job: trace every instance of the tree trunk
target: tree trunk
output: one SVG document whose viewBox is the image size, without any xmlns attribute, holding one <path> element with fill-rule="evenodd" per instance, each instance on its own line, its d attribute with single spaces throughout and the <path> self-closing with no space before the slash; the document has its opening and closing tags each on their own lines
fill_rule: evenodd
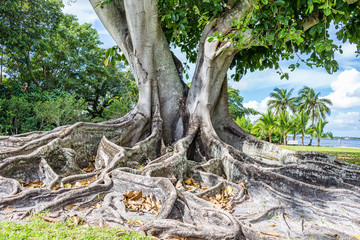
<svg viewBox="0 0 360 240">
<path fill-rule="evenodd" d="M 320 147 L 320 138 L 318 138 L 318 147 Z"/>
<path fill-rule="evenodd" d="M 302 135 L 302 146 L 304 146 L 304 135 Z"/>
<path fill-rule="evenodd" d="M 138 230 L 162 238 L 239 239 L 270 239 L 269 233 L 279 234 L 280 239 L 322 237 L 325 233 L 347 239 L 360 232 L 358 217 L 360 213 L 360 166 L 342 163 L 334 157 L 328 155 L 285 150 L 249 135 L 232 120 L 228 111 L 226 73 L 236 53 L 241 50 L 232 47 L 231 43 L 206 40 L 220 29 L 224 32 L 231 29 L 231 19 L 242 15 L 249 7 L 248 1 L 241 1 L 215 22 L 205 27 L 199 44 L 197 64 L 190 90 L 183 83 L 157 17 L 157 0 L 115 0 L 110 4 L 94 9 L 126 57 L 134 74 L 139 90 L 139 101 L 135 108 L 121 119 L 115 119 L 102 123 L 80 123 L 70 126 L 59 127 L 49 132 L 33 132 L 10 137 L 0 136 L 0 188 L 4 189 L 0 194 L 0 219 L 18 220 L 37 212 L 49 209 L 48 215 L 65 220 L 69 214 L 76 214 L 90 224 L 106 225 Z M 142 196 L 151 195 L 158 204 L 145 207 L 139 196 L 129 199 L 124 194 L 132 191 L 142 191 Z M 141 220 L 144 225 L 140 227 L 132 224 L 135 214 L 131 208 L 138 201 L 136 218 Z M 40 188 L 28 188 L 36 180 L 41 181 Z M 96 4 L 98 0 L 91 0 L 92 5 Z"/>
<path fill-rule="evenodd" d="M 269 142 L 272 143 L 272 136 L 271 135 L 273 134 L 269 133 Z"/>
</svg>

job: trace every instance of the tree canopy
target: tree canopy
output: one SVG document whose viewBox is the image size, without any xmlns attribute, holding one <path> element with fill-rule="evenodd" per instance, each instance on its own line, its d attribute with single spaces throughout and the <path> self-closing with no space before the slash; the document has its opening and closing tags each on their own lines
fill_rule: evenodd
<svg viewBox="0 0 360 240">
<path fill-rule="evenodd" d="M 188 1 L 176 0 L 166 1 L 158 0 L 158 15 L 165 35 L 170 45 L 180 48 L 186 55 L 187 61 L 195 63 L 197 59 L 198 44 L 201 38 L 202 32 L 206 25 L 210 23 L 216 24 L 217 19 L 228 15 L 225 21 L 230 22 L 232 27 L 221 30 L 217 31 L 207 39 L 211 42 L 215 39 L 222 43 L 220 47 L 226 43 L 231 43 L 231 47 L 240 49 L 230 67 L 235 68 L 234 80 L 239 80 L 241 76 L 249 71 L 262 70 L 268 68 L 273 68 L 277 69 L 282 78 L 288 78 L 288 74 L 282 71 L 279 64 L 279 60 L 299 59 L 296 63 L 290 64 L 289 69 L 294 70 L 302 62 L 309 66 L 324 67 L 329 74 L 337 71 L 339 67 L 334 55 L 336 51 L 342 52 L 340 45 L 335 41 L 334 37 L 342 42 L 349 42 L 359 45 L 360 34 L 357 30 L 360 26 L 360 13 L 358 1 L 349 0 L 311 0 L 307 1 L 293 0 L 289 1 L 277 0 L 246 1 L 250 6 L 240 18 L 237 17 L 236 9 L 239 5 L 240 0 Z M 113 0 L 102 1 L 103 4 L 109 4 Z"/>
</svg>

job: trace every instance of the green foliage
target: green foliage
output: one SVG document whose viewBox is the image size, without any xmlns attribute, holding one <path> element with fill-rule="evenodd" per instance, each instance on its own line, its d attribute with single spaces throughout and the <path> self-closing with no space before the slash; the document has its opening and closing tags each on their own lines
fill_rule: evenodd
<svg viewBox="0 0 360 240">
<path fill-rule="evenodd" d="M 270 110 L 274 110 L 276 114 L 281 112 L 282 111 L 289 109 L 295 112 L 296 106 L 296 98 L 292 97 L 291 96 L 294 89 L 289 90 L 288 92 L 287 89 L 283 89 L 275 88 L 273 92 L 269 94 L 272 99 L 268 101 L 267 105 L 268 105 Z"/>
<path fill-rule="evenodd" d="M 40 240 L 61 239 L 81 239 L 85 240 L 100 239 L 139 240 L 149 240 L 153 238 L 134 232 L 126 232 L 125 230 L 117 228 L 103 228 L 81 225 L 70 225 L 70 221 L 64 222 L 58 221 L 60 222 L 52 223 L 46 222 L 39 217 L 35 217 L 29 222 L 24 223 L 6 222 L 4 221 L 0 222 L 1 226 L 0 231 L 0 240 L 38 239 Z M 72 218 L 68 219 L 72 221 Z"/>
<path fill-rule="evenodd" d="M 40 102 L 36 103 L 34 108 L 35 114 L 37 119 L 41 121 L 42 124 L 59 126 L 74 123 L 81 119 L 82 116 L 87 108 L 87 104 L 83 98 L 77 99 L 77 96 L 74 94 L 63 93 L 62 95 L 52 99 L 46 100 L 48 101 Z"/>
<path fill-rule="evenodd" d="M 290 118 L 289 115 L 289 114 L 286 110 L 282 110 L 276 117 L 276 119 L 277 119 L 275 124 L 276 128 L 276 132 L 277 132 L 282 136 L 284 145 L 287 145 L 287 136 L 291 131 L 293 127 L 293 123 Z"/>
<path fill-rule="evenodd" d="M 313 89 L 306 86 L 304 88 L 299 91 L 299 96 L 297 100 L 298 102 L 298 111 L 300 111 L 304 110 L 310 117 L 312 122 L 311 123 L 313 126 L 315 119 L 319 119 L 321 118 L 325 119 L 326 115 L 330 115 L 331 113 L 329 106 L 333 105 L 332 104 L 331 100 L 324 98 L 320 98 L 320 92 L 316 93 L 315 93 L 314 89 Z"/>
<path fill-rule="evenodd" d="M 233 89 L 235 88 L 228 87 L 228 95 L 229 111 L 232 118 L 233 119 L 241 118 L 245 116 L 252 115 L 256 115 L 260 113 L 251 108 L 245 108 L 243 105 L 243 97 L 240 96 L 240 91 L 237 89 Z"/>
<path fill-rule="evenodd" d="M 309 126 L 308 128 L 309 119 L 310 119 L 308 114 L 307 114 L 305 110 L 302 110 L 301 112 L 296 115 L 297 123 L 297 129 L 298 131 L 301 135 L 302 141 L 302 145 L 304 145 L 304 138 L 306 134 L 310 134 L 311 132 Z"/>
<path fill-rule="evenodd" d="M 0 33 L 1 31 L 0 45 L 5 47 L 4 49 L 4 53 L 7 57 L 7 61 L 5 63 L 8 69 L 18 70 L 12 74 L 15 74 L 24 81 L 31 81 L 36 82 L 36 78 L 34 75 L 32 68 L 32 60 L 34 53 L 37 49 L 51 48 L 51 43 L 49 42 L 50 36 L 56 28 L 61 16 L 61 2 L 54 0 L 14 0 L 12 1 L 1 1 L 0 8 Z"/>
<path fill-rule="evenodd" d="M 329 37 L 328 30 L 332 21 L 337 29 L 337 38 L 344 42 L 348 41 L 359 44 L 360 34 L 356 29 L 359 25 L 360 11 L 357 4 L 348 5 L 346 1 L 326 0 L 293 1 L 271 0 L 273 1 L 263 0 L 261 1 L 251 1 L 251 8 L 242 16 L 232 18 L 233 24 L 233 31 L 225 33 L 219 31 L 209 38 L 210 42 L 214 37 L 221 41 L 231 41 L 237 48 L 242 49 L 235 58 L 232 64 L 236 69 L 235 80 L 239 78 L 248 71 L 261 70 L 267 68 L 273 68 L 278 69 L 283 78 L 288 78 L 287 74 L 282 73 L 278 60 L 298 58 L 298 54 L 307 54 L 307 59 L 298 59 L 310 66 L 324 67 L 330 74 L 338 69 L 338 64 L 334 59 L 334 52 L 340 48 Z M 218 17 L 228 14 L 240 1 L 224 1 L 220 0 L 210 1 L 201 1 L 197 0 L 187 1 L 172 0 L 172 1 L 159 0 L 159 17 L 168 41 L 175 46 L 180 47 L 182 51 L 186 53 L 189 62 L 196 62 L 197 45 L 205 25 L 214 23 Z M 301 64 L 295 63 L 288 66 L 292 70 Z M 312 28 L 304 29 L 305 21 Z M 252 35 L 248 36 L 246 30 L 250 30 Z M 310 24 L 317 21 L 317 24 Z"/>
<path fill-rule="evenodd" d="M 326 138 L 328 137 L 332 139 L 333 139 L 333 136 L 331 132 L 324 132 L 324 127 L 329 123 L 326 121 L 324 121 L 320 118 L 316 124 L 311 128 L 313 129 L 312 134 L 314 137 L 318 139 L 318 146 L 320 146 L 320 141 L 322 138 Z"/>
<path fill-rule="evenodd" d="M 262 139 L 267 140 L 265 139 L 269 140 L 270 144 L 272 141 L 272 135 L 275 133 L 276 129 L 276 120 L 273 113 L 269 110 L 268 111 L 266 114 L 261 114 L 261 117 L 256 121 L 254 126 L 252 127 L 251 132 L 253 134 L 259 134 Z"/>
<path fill-rule="evenodd" d="M 61 10 L 62 4 L 59 0 L 13 0 L 0 5 L 0 19 L 5 20 L 0 22 L 0 45 L 4 47 L 4 67 L 6 75 L 0 85 L 0 134 L 14 134 L 37 130 L 49 130 L 60 125 L 73 123 L 79 120 L 94 120 L 102 121 L 115 116 L 109 113 L 117 112 L 117 116 L 123 115 L 135 106 L 138 94 L 134 78 L 122 65 L 106 66 L 103 63 L 104 50 L 99 47 L 101 43 L 97 32 L 88 24 L 79 24 L 75 16 L 63 14 Z M 115 108 L 122 106 L 119 110 Z"/>
<path fill-rule="evenodd" d="M 339 159 L 349 163 L 356 164 L 360 165 L 360 149 L 358 148 L 343 148 L 325 147 L 305 146 L 279 146 L 282 148 L 291 150 L 296 151 L 317 152 L 333 155 Z"/>
<path fill-rule="evenodd" d="M 251 133 L 251 128 L 252 130 L 253 125 L 250 120 L 245 118 L 245 116 L 240 117 L 242 118 L 237 117 L 235 122 L 245 131 L 248 133 Z"/>
</svg>

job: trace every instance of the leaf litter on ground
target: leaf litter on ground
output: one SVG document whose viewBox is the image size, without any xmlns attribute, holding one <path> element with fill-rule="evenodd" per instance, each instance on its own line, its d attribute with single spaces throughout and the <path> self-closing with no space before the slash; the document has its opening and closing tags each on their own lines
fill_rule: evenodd
<svg viewBox="0 0 360 240">
<path fill-rule="evenodd" d="M 154 195 L 152 193 L 149 195 L 143 195 L 143 191 L 130 191 L 130 192 L 123 194 L 124 198 L 124 200 L 123 200 L 127 210 L 129 211 L 138 212 L 149 212 L 154 214 L 159 215 L 159 214 L 161 207 L 161 203 L 160 199 L 155 199 Z"/>
</svg>

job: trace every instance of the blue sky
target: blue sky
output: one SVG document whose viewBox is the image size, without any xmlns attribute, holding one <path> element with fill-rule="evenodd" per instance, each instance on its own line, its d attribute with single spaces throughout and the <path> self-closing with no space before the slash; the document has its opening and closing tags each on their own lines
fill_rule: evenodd
<svg viewBox="0 0 360 240">
<path fill-rule="evenodd" d="M 330 122 L 326 127 L 326 131 L 331 131 L 334 136 L 341 136 L 360 137 L 360 57 L 356 57 L 356 46 L 347 43 L 343 45 L 343 54 L 335 54 L 341 68 L 335 73 L 330 76 L 324 69 L 316 68 L 312 69 L 306 66 L 302 66 L 293 72 L 289 72 L 290 80 L 281 80 L 276 71 L 271 69 L 262 71 L 257 71 L 246 75 L 238 82 L 230 81 L 230 85 L 235 88 L 240 90 L 240 94 L 244 97 L 244 106 L 251 107 L 263 113 L 267 108 L 266 103 L 269 99 L 269 94 L 276 87 L 289 89 L 294 88 L 294 95 L 303 87 L 307 86 L 315 89 L 316 92 L 321 92 L 321 96 L 331 99 L 333 103 L 331 115 L 326 120 Z M 80 23 L 91 23 L 98 31 L 104 48 L 111 47 L 116 45 L 97 17 L 88 0 L 78 0 L 70 6 L 67 4 L 68 0 L 63 0 L 65 7 L 63 11 L 77 16 Z M 185 61 L 185 57 L 180 51 L 174 50 L 175 54 L 183 61 Z M 290 63 L 284 61 L 280 63 L 284 72 L 287 68 Z M 191 66 L 190 74 L 193 70 L 195 66 Z M 250 118 L 254 121 L 257 117 L 255 116 Z"/>
</svg>

